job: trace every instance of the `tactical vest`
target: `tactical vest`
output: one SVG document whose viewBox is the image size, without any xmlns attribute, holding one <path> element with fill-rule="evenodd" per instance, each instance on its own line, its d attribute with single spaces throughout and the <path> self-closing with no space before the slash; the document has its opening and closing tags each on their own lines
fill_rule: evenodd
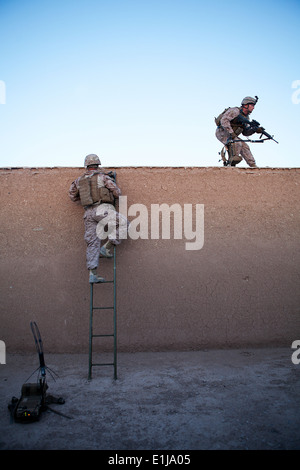
<svg viewBox="0 0 300 470">
<path fill-rule="evenodd" d="M 243 126 L 239 123 L 234 122 L 237 121 L 237 117 L 230 121 L 230 124 L 234 132 L 234 134 L 238 136 L 238 135 L 242 133 L 243 129 Z M 215 117 L 215 122 L 218 127 L 222 127 L 221 124 L 221 120 L 223 116 L 230 108 L 231 107 L 227 107 L 216 119 Z"/>
<path fill-rule="evenodd" d="M 101 173 L 95 173 L 91 176 L 85 175 L 79 178 L 79 192 L 81 204 L 84 206 L 94 205 L 93 204 L 109 203 L 114 204 L 114 197 L 110 190 L 106 188 L 103 181 L 101 177 Z"/>
</svg>

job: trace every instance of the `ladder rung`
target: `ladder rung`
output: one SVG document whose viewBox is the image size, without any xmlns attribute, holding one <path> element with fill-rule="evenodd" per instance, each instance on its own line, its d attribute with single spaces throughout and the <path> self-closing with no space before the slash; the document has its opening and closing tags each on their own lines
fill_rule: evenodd
<svg viewBox="0 0 300 470">
<path fill-rule="evenodd" d="M 102 310 L 107 309 L 114 309 L 113 305 L 112 307 L 93 307 L 93 310 L 101 310 L 104 309 Z"/>
<path fill-rule="evenodd" d="M 115 365 L 115 363 L 94 363 L 90 365 L 94 366 L 108 366 Z"/>
<path fill-rule="evenodd" d="M 108 335 L 101 334 L 103 335 L 99 334 L 93 334 L 92 337 L 114 337 L 114 334 L 106 334 Z"/>
<path fill-rule="evenodd" d="M 114 280 L 110 280 L 106 281 L 104 279 L 104 281 L 97 283 L 95 283 L 95 284 L 99 285 L 98 284 L 102 285 L 100 284 L 110 283 L 114 283 Z M 92 283 L 89 284 L 93 284 L 94 285 L 94 283 Z"/>
</svg>

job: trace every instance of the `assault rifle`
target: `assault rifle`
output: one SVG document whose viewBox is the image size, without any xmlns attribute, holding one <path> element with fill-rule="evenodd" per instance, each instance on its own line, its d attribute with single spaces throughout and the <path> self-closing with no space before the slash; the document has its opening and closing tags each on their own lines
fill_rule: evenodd
<svg viewBox="0 0 300 470">
<path fill-rule="evenodd" d="M 262 142 L 266 140 L 272 140 L 278 144 L 279 142 L 275 140 L 273 136 L 266 132 L 264 128 L 260 126 L 259 122 L 255 120 L 250 121 L 246 118 L 240 114 L 239 114 L 236 119 L 236 123 L 241 124 L 244 129 L 245 133 L 244 135 L 251 135 L 256 132 L 260 133 L 261 134 L 259 140 L 253 140 L 249 139 L 243 141 L 249 142 L 253 142 L 257 143 Z M 241 140 L 241 139 L 237 140 L 231 140 L 231 142 L 237 142 Z M 263 139 L 262 136 L 266 136 Z"/>
</svg>

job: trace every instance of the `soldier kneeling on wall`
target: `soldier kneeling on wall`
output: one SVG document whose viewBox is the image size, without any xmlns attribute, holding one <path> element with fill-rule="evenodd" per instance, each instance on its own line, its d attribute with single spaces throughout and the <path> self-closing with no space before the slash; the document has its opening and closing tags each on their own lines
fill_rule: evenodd
<svg viewBox="0 0 300 470">
<path fill-rule="evenodd" d="M 216 135 L 217 139 L 223 143 L 229 155 L 228 161 L 226 165 L 234 166 L 244 159 L 250 167 L 256 167 L 256 162 L 247 143 L 237 137 L 240 135 L 249 136 L 256 132 L 257 133 L 261 132 L 263 128 L 257 127 L 253 127 L 248 124 L 248 117 L 253 111 L 258 99 L 257 97 L 253 98 L 248 96 L 243 99 L 240 107 L 226 108 L 215 120 L 216 126 L 217 124 Z M 221 153 L 223 160 L 224 160 L 222 153 Z"/>
</svg>

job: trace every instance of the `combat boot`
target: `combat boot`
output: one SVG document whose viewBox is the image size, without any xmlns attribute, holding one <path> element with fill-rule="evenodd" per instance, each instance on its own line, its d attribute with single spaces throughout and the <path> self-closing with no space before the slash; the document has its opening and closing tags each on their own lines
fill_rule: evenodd
<svg viewBox="0 0 300 470">
<path fill-rule="evenodd" d="M 113 246 L 112 242 L 111 241 L 107 241 L 100 249 L 100 255 L 103 257 L 108 258 L 112 258 L 113 256 L 113 255 L 110 250 Z"/>
<path fill-rule="evenodd" d="M 105 279 L 97 274 L 97 270 L 96 269 L 92 269 L 90 270 L 89 271 L 89 283 L 98 283 L 105 282 Z"/>
</svg>

